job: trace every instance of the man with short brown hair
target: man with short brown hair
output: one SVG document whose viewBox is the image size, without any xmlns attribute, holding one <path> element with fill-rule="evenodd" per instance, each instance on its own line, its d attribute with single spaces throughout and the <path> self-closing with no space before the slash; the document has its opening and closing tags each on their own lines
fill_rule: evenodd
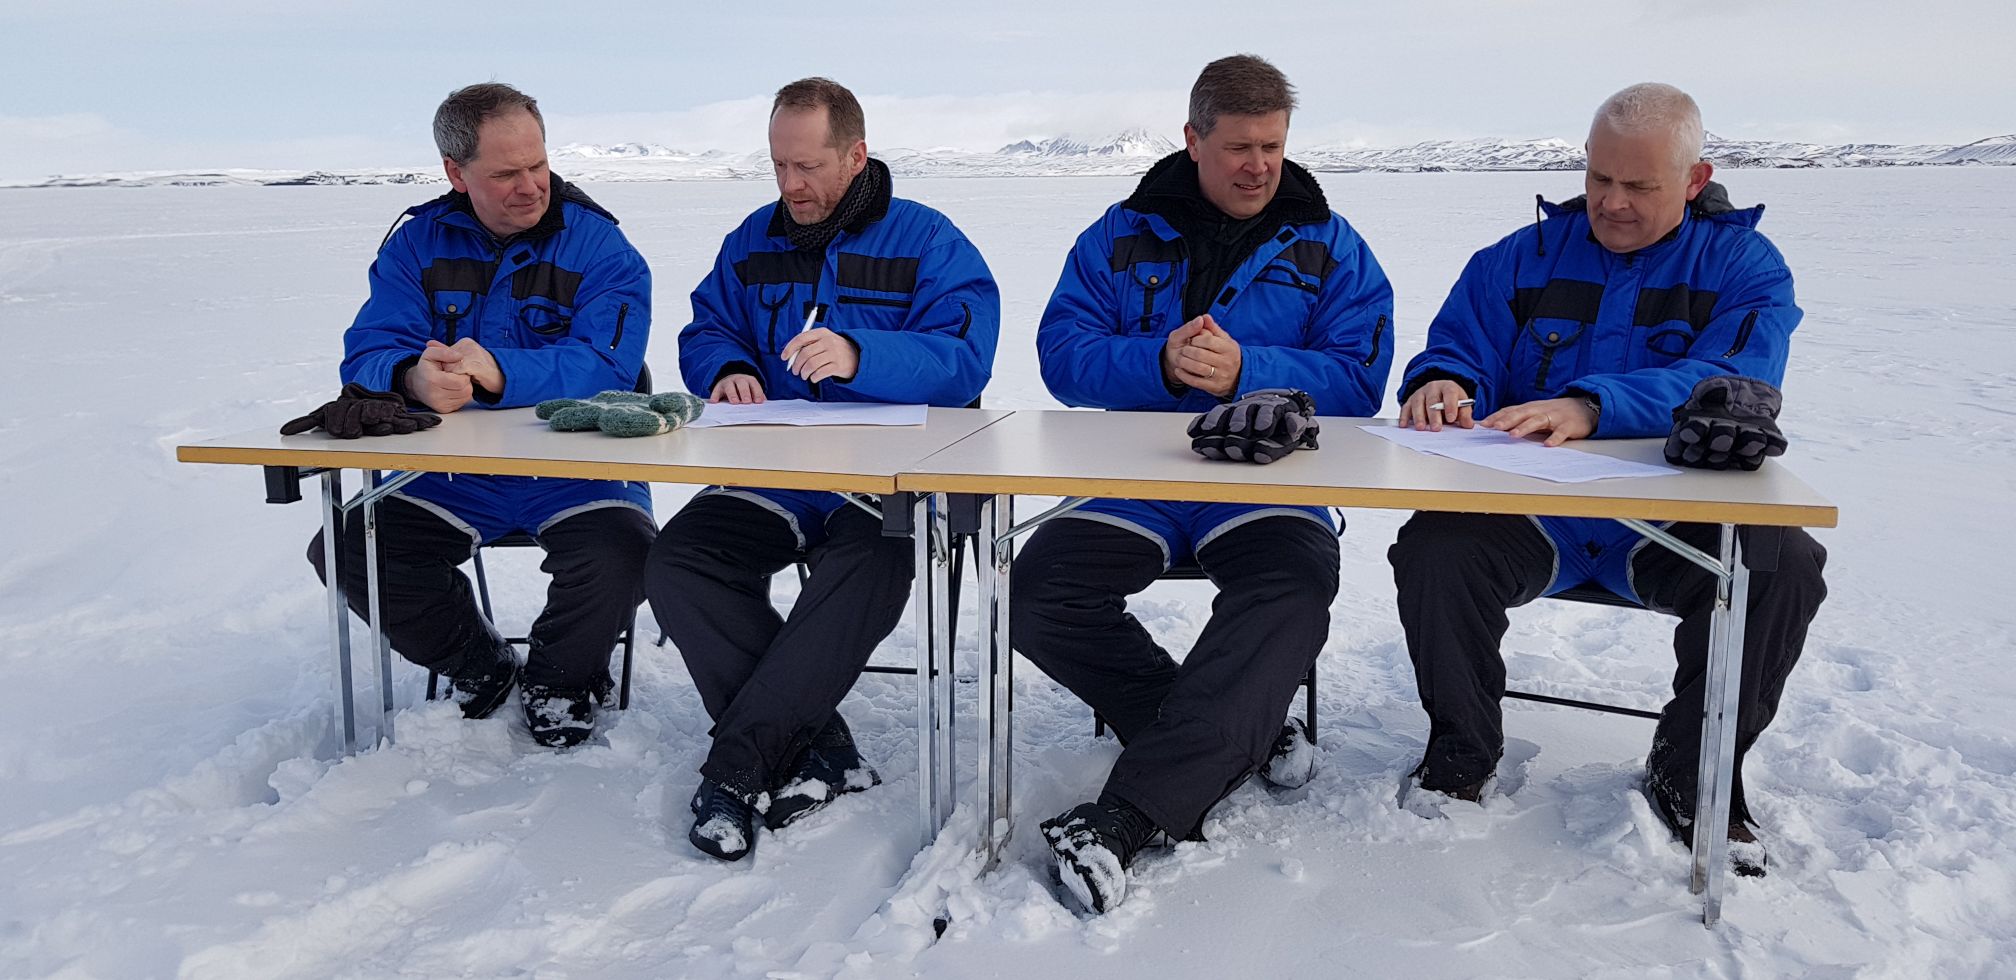
<svg viewBox="0 0 2016 980">
<path fill-rule="evenodd" d="M 1299 718 L 1282 725 L 1288 702 L 1323 647 L 1339 578 L 1339 531 L 1324 508 L 1098 499 L 1039 527 L 1013 565 L 1011 634 L 1019 651 L 1094 708 L 1125 745 L 1099 796 L 1043 824 L 1061 877 L 1087 908 L 1102 913 L 1123 899 L 1133 856 L 1155 831 L 1196 839 L 1211 808 L 1256 772 L 1277 786 L 1307 781 L 1315 754 Z M 1376 412 L 1391 363 L 1392 290 L 1366 242 L 1330 206 L 1316 178 L 1284 157 L 1294 93 L 1281 71 L 1258 57 L 1239 54 L 1206 66 L 1192 90 L 1185 148 L 1152 166 L 1135 191 L 1078 237 L 1037 333 L 1042 376 L 1053 395 L 1070 406 L 1194 414 L 1262 389 L 1303 389 L 1323 414 L 1361 416 Z M 1127 600 L 1173 566 L 1195 562 L 1220 589 L 1210 619 L 1180 666 L 1126 610 Z M 1170 437 L 1181 438 L 1182 419 L 1170 419 Z"/>
<path fill-rule="evenodd" d="M 790 399 L 967 406 L 978 399 L 990 376 L 999 320 L 999 293 L 979 252 L 943 214 L 892 195 L 888 167 L 869 156 L 859 103 L 842 85 L 812 77 L 780 89 L 770 121 L 769 143 L 780 199 L 757 210 L 726 237 L 713 271 L 692 293 L 693 321 L 680 334 L 680 366 L 689 389 L 728 404 Z M 680 651 L 716 726 L 692 806 L 696 818 L 689 839 L 699 850 L 724 860 L 739 860 L 755 845 L 755 820 L 777 831 L 846 793 L 867 789 L 880 779 L 862 760 L 837 706 L 902 613 L 914 572 L 909 540 L 884 536 L 878 519 L 829 492 L 711 487 L 668 522 L 647 566 L 646 589 L 654 614 Z M 769 577 L 802 560 L 811 574 L 787 618 L 769 603 Z"/>
</svg>

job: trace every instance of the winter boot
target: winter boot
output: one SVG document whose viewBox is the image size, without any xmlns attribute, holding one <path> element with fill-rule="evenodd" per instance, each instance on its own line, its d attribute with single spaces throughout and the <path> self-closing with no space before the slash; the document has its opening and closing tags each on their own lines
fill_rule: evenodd
<svg viewBox="0 0 2016 980">
<path fill-rule="evenodd" d="M 1304 721 L 1297 717 L 1289 717 L 1258 773 L 1264 781 L 1277 788 L 1292 789 L 1305 785 L 1315 775 L 1315 745 Z"/>
<path fill-rule="evenodd" d="M 838 795 L 862 791 L 880 784 L 879 774 L 862 761 L 848 727 L 837 712 L 801 755 L 799 764 L 781 788 L 776 791 L 765 814 L 765 825 L 772 830 L 779 830 L 832 802 Z"/>
<path fill-rule="evenodd" d="M 593 732 L 597 698 L 592 690 L 559 688 L 548 685 L 527 683 L 521 686 L 521 696 L 527 724 L 535 741 L 544 746 L 554 748 L 572 747 L 586 740 Z"/>
<path fill-rule="evenodd" d="M 486 718 L 501 705 L 517 680 L 520 666 L 512 648 L 497 637 L 496 644 L 487 657 L 480 655 L 473 657 L 465 655 L 453 671 L 447 673 L 449 684 L 444 698 L 458 704 L 465 718 L 473 720 Z"/>
<path fill-rule="evenodd" d="M 695 818 L 688 840 L 702 852 L 725 861 L 739 861 L 751 851 L 755 840 L 756 810 L 750 803 L 713 780 L 703 779 L 690 803 Z"/>
<path fill-rule="evenodd" d="M 1110 794 L 1103 794 L 1099 801 L 1080 805 L 1042 824 L 1041 829 L 1054 854 L 1059 878 L 1086 909 L 1100 915 L 1117 906 L 1126 897 L 1127 871 L 1137 853 L 1157 829 L 1148 816 L 1131 804 Z"/>
<path fill-rule="evenodd" d="M 1767 850 L 1743 815 L 1732 811 L 1727 829 L 1728 849 L 1731 870 L 1741 877 L 1765 877 L 1768 860 Z M 1685 805 L 1673 797 L 1663 780 L 1648 776 L 1644 789 L 1654 811 L 1682 845 L 1692 851 L 1694 818 L 1691 806 Z"/>
</svg>

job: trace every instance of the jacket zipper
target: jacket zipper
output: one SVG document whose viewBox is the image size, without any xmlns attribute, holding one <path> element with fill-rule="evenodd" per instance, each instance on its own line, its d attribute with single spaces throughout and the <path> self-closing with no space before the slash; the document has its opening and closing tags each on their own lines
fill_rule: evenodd
<svg viewBox="0 0 2016 980">
<path fill-rule="evenodd" d="M 1741 325 L 1733 345 L 1723 356 L 1732 357 L 1742 352 L 1745 348 L 1760 312 L 1752 309 L 1746 316 Z"/>
<path fill-rule="evenodd" d="M 1549 346 L 1543 352 L 1535 380 L 1535 388 L 1544 391 L 1547 386 L 1547 379 L 1551 368 L 1551 364 L 1558 350 L 1558 346 Z"/>
<path fill-rule="evenodd" d="M 1376 362 L 1381 352 L 1383 334 L 1387 321 L 1387 317 L 1384 313 L 1377 318 L 1371 352 L 1361 363 L 1366 366 L 1370 366 Z"/>
<path fill-rule="evenodd" d="M 963 320 L 957 334 L 957 339 L 964 340 L 966 337 L 972 321 L 972 317 L 970 307 L 962 301 Z"/>
<path fill-rule="evenodd" d="M 776 337 L 778 320 L 782 309 L 791 301 L 792 293 L 788 290 L 782 299 L 773 304 L 758 297 L 759 305 L 763 306 L 769 314 L 767 333 L 768 339 L 768 350 L 773 353 L 779 350 Z"/>
<path fill-rule="evenodd" d="M 1320 286 L 1310 284 L 1294 278 L 1282 278 L 1264 277 L 1255 279 L 1254 282 L 1259 283 L 1279 285 L 1292 287 L 1313 294 L 1320 294 Z"/>
<path fill-rule="evenodd" d="M 619 346 L 622 338 L 625 322 L 627 318 L 628 304 L 624 303 L 619 306 L 619 311 L 612 340 L 609 346 L 609 350 L 616 350 Z"/>
<path fill-rule="evenodd" d="M 906 308 L 912 306 L 912 301 L 877 297 L 843 296 L 838 297 L 839 304 L 856 304 Z"/>
</svg>

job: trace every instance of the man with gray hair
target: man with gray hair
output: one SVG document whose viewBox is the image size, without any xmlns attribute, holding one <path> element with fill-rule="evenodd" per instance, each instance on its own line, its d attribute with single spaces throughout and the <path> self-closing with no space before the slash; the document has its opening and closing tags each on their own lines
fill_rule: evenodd
<svg viewBox="0 0 2016 980">
<path fill-rule="evenodd" d="M 1775 247 L 1755 229 L 1764 208 L 1734 209 L 1701 152 L 1703 129 L 1694 100 L 1673 86 L 1647 83 L 1620 90 L 1599 108 L 1588 133 L 1585 196 L 1560 205 L 1540 203 L 1546 217 L 1474 255 L 1429 330 L 1427 348 L 1409 363 L 1399 390 L 1401 424 L 1427 430 L 1478 425 L 1557 444 L 1581 438 L 1664 437 L 1697 381 L 1732 374 L 1782 383 L 1793 331 L 1802 317 L 1787 266 Z M 1486 795 L 1503 748 L 1504 664 L 1499 648 L 1511 607 L 1578 586 L 1594 586 L 1681 620 L 1673 638 L 1679 665 L 1647 759 L 1646 789 L 1656 811 L 1681 839 L 1691 841 L 1710 617 L 1716 593 L 1713 576 L 1614 521 L 1423 512 L 1404 525 L 1391 552 L 1401 618 L 1431 731 L 1416 777 L 1422 789 L 1474 802 Z M 1750 580 L 1730 836 L 1738 873 L 1763 874 L 1764 859 L 1743 794 L 1741 760 L 1771 720 L 1825 591 L 1823 548 L 1802 530 L 1785 531 L 1774 571 L 1754 570 Z M 1714 525 L 1671 524 L 1672 535 L 1712 553 L 1720 531 Z"/>
<path fill-rule="evenodd" d="M 407 211 L 382 243 L 370 271 L 370 294 L 346 335 L 340 380 L 396 394 L 437 413 L 519 407 L 549 399 L 631 388 L 640 380 L 650 321 L 650 272 L 611 214 L 548 169 L 543 122 L 535 99 L 494 81 L 453 91 L 437 110 L 433 130 L 452 191 Z M 640 601 L 643 562 L 655 535 L 648 485 L 605 481 L 427 474 L 385 499 L 377 509 L 383 535 L 380 587 L 385 633 L 402 656 L 449 678 L 450 696 L 470 719 L 484 718 L 500 706 L 521 674 L 515 653 L 476 606 L 468 580 L 456 569 L 479 546 L 520 531 L 531 535 L 548 553 L 542 568 L 552 576 L 547 605 L 531 628 L 520 690 L 527 723 L 541 745 L 576 745 L 592 732 L 595 705 L 611 691 L 608 657 Z M 363 524 L 345 524 L 339 562 L 353 607 L 366 616 Z M 318 533 L 308 557 L 326 581 L 323 544 Z"/>
<path fill-rule="evenodd" d="M 1328 637 L 1329 608 L 1339 583 L 1339 530 L 1323 508 L 1106 499 L 1093 501 L 1036 530 L 1013 566 L 1013 634 L 1018 651 L 1093 707 L 1125 745 L 1098 798 L 1043 824 L 1063 881 L 1087 908 L 1101 913 L 1123 899 L 1132 858 L 1155 831 L 1195 840 L 1210 809 L 1255 773 L 1274 786 L 1298 786 L 1309 778 L 1315 752 L 1299 718 L 1284 727 L 1283 714 Z M 1376 412 L 1388 374 L 1392 348 L 1392 288 L 1365 241 L 1330 205 L 1315 178 L 1284 157 L 1294 91 L 1278 68 L 1253 55 L 1236 55 L 1208 64 L 1193 86 L 1184 148 L 1152 166 L 1129 199 L 1112 207 L 1078 238 L 1039 326 L 1037 344 L 1044 383 L 1066 405 L 1195 414 L 1266 389 L 1303 389 L 1324 414 L 1362 416 Z M 1211 617 L 1180 666 L 1126 610 L 1127 599 L 1175 565 L 1199 567 L 1219 589 Z M 1182 439 L 1183 419 L 1171 417 L 1168 436 Z"/>
</svg>

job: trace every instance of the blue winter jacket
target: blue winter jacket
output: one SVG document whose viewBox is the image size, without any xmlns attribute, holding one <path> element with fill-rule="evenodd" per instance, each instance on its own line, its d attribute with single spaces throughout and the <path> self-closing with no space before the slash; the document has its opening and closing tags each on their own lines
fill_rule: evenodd
<svg viewBox="0 0 2016 980">
<path fill-rule="evenodd" d="M 693 321 L 679 333 L 679 366 L 688 389 L 704 396 L 725 376 L 740 373 L 758 377 L 768 399 L 891 403 L 962 407 L 976 403 L 990 378 L 1000 324 L 999 291 L 981 254 L 948 218 L 927 206 L 893 197 L 886 165 L 870 158 L 879 178 L 880 194 L 861 217 L 838 233 L 822 253 L 795 248 L 786 233 L 788 218 L 774 202 L 756 210 L 725 238 L 713 269 L 691 294 Z M 852 379 L 810 383 L 790 373 L 780 353 L 816 310 L 814 326 L 830 329 L 858 347 L 860 364 Z M 818 541 L 825 518 L 843 502 L 834 494 L 766 489 L 731 492 L 773 509 L 792 522 L 803 546 Z"/>
<path fill-rule="evenodd" d="M 346 335 L 341 377 L 379 390 L 402 391 L 404 376 L 430 339 L 448 343 L 471 337 L 493 355 L 505 380 L 502 392 L 479 391 L 463 411 L 526 406 L 554 397 L 585 397 L 606 389 L 632 389 L 642 366 L 650 322 L 650 274 L 643 259 L 618 229 L 616 219 L 576 188 L 553 175 L 548 212 L 534 228 L 500 240 L 479 223 L 467 195 L 455 191 L 410 209 L 382 244 L 369 272 L 370 294 Z M 625 502 L 649 511 L 649 486 L 613 482 L 431 474 L 413 481 L 401 493 L 443 506 L 485 541 L 516 530 L 537 531 L 557 514 L 600 502 Z"/>
<path fill-rule="evenodd" d="M 1205 311 L 1241 345 L 1243 364 L 1236 394 L 1277 386 L 1309 390 L 1321 415 L 1371 416 L 1381 402 L 1392 355 L 1392 288 L 1368 246 L 1342 217 L 1329 210 L 1319 185 L 1300 167 L 1288 162 L 1276 200 L 1288 220 L 1236 268 Z M 1202 413 L 1220 400 L 1198 390 L 1172 391 L 1165 383 L 1160 360 L 1166 337 L 1189 319 L 1182 305 L 1190 272 L 1186 244 L 1163 211 L 1195 186 L 1195 166 L 1181 150 L 1152 168 L 1133 197 L 1112 207 L 1078 238 L 1040 324 L 1037 342 L 1043 380 L 1054 395 L 1068 405 L 1123 410 Z"/>
<path fill-rule="evenodd" d="M 1616 254 L 1594 241 L 1582 197 L 1560 205 L 1541 203 L 1547 217 L 1474 254 L 1430 328 L 1427 348 L 1409 363 L 1399 393 L 1402 402 L 1420 385 L 1441 377 L 1456 381 L 1473 394 L 1478 419 L 1502 407 L 1573 394 L 1594 395 L 1602 405 L 1595 437 L 1663 437 L 1671 430 L 1671 414 L 1701 378 L 1737 373 L 1781 384 L 1793 331 L 1801 320 L 1790 273 L 1779 251 L 1756 228 L 1764 208 L 1733 209 L 1721 185 L 1710 183 L 1689 207 L 1676 231 L 1636 253 Z M 1554 592 L 1592 579 L 1633 598 L 1625 552 L 1639 540 L 1613 521 L 1547 518 L 1540 523 L 1575 560 L 1557 574 Z"/>
<path fill-rule="evenodd" d="M 1299 388 L 1311 393 L 1320 414 L 1369 417 L 1381 402 L 1393 354 L 1393 290 L 1368 245 L 1342 217 L 1331 211 L 1316 180 L 1296 164 L 1286 162 L 1279 189 L 1257 232 L 1218 250 L 1234 258 L 1259 235 L 1265 235 L 1237 264 L 1219 263 L 1230 276 L 1207 297 L 1191 285 L 1193 249 L 1179 229 L 1205 210 L 1194 163 L 1180 150 L 1151 167 L 1133 195 L 1112 207 L 1077 239 L 1044 314 L 1036 338 L 1043 379 L 1051 392 L 1067 405 L 1119 410 L 1200 413 L 1221 402 L 1208 392 L 1168 386 L 1160 363 L 1167 336 L 1197 314 L 1207 313 L 1242 346 L 1242 367 L 1235 395 L 1266 388 Z M 1171 561 L 1180 561 L 1223 529 L 1263 508 L 1154 507 L 1138 501 L 1101 500 L 1074 514 L 1122 526 L 1158 539 Z M 1296 508 L 1294 512 L 1329 524 L 1321 508 Z M 1170 439 L 1187 441 L 1181 421 L 1171 420 Z"/>
</svg>

